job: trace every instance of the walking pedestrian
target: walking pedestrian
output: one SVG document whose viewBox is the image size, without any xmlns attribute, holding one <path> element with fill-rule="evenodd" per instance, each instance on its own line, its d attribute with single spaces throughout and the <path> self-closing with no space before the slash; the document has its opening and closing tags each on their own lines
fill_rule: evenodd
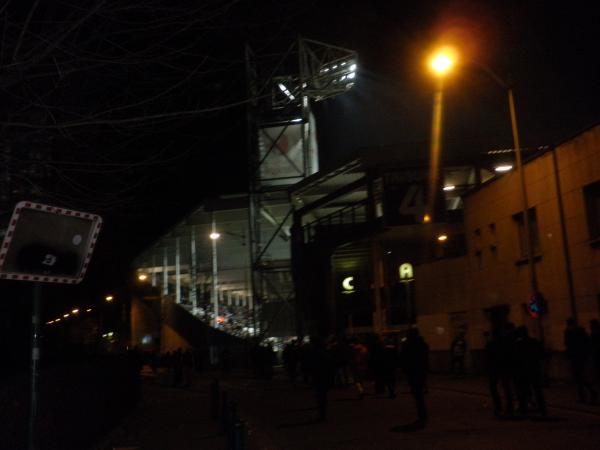
<svg viewBox="0 0 600 450">
<path fill-rule="evenodd" d="M 523 326 L 519 326 L 516 330 L 514 344 L 515 374 L 515 382 L 517 390 L 518 406 L 519 414 L 526 416 L 529 412 L 530 397 L 532 394 L 537 409 L 541 416 L 546 416 L 547 410 L 542 385 L 542 365 L 544 357 L 543 347 L 540 341 L 529 336 L 527 327 Z"/>
<path fill-rule="evenodd" d="M 297 340 L 293 340 L 285 345 L 282 354 L 282 358 L 285 369 L 291 382 L 295 383 L 297 376 L 297 369 L 299 357 L 299 352 L 297 342 Z"/>
<path fill-rule="evenodd" d="M 512 347 L 509 343 L 509 339 L 501 329 L 497 329 L 490 333 L 486 333 L 485 358 L 485 368 L 488 375 L 488 383 L 490 392 L 494 406 L 494 416 L 498 418 L 505 417 L 509 418 L 513 416 L 514 412 L 511 375 L 512 371 Z M 504 408 L 498 388 L 500 384 L 504 396 Z"/>
<path fill-rule="evenodd" d="M 428 418 L 425 402 L 425 390 L 428 367 L 428 363 L 429 347 L 419 333 L 418 328 L 411 328 L 408 332 L 406 339 L 403 344 L 401 357 L 403 366 L 412 395 L 415 400 L 417 409 L 417 420 L 414 424 L 416 428 L 421 428 L 426 425 Z"/>
<path fill-rule="evenodd" d="M 585 330 L 572 318 L 567 320 L 567 326 L 564 333 L 564 342 L 567 356 L 571 366 L 573 378 L 577 388 L 579 402 L 587 402 L 588 400 L 592 403 L 597 403 L 597 393 L 587 379 L 586 374 L 586 368 L 590 355 L 590 340 Z"/>
<path fill-rule="evenodd" d="M 311 349 L 310 364 L 312 380 L 319 414 L 319 421 L 324 421 L 327 417 L 327 399 L 328 393 L 334 382 L 335 372 L 335 368 L 332 356 L 326 347 L 324 342 L 320 337 L 316 337 L 311 340 Z"/>
<path fill-rule="evenodd" d="M 358 393 L 359 399 L 364 399 L 364 382 L 368 368 L 368 350 L 366 346 L 354 338 L 351 343 L 350 369 L 354 385 Z"/>
<path fill-rule="evenodd" d="M 451 374 L 458 378 L 458 377 L 464 377 L 465 357 L 467 349 L 467 344 L 464 331 L 460 331 L 457 335 L 453 340 L 451 344 Z"/>
<path fill-rule="evenodd" d="M 386 343 L 383 350 L 382 373 L 382 379 L 384 386 L 387 390 L 389 399 L 396 399 L 396 383 L 397 375 L 396 371 L 398 366 L 398 359 L 397 347 L 392 343 Z"/>
</svg>

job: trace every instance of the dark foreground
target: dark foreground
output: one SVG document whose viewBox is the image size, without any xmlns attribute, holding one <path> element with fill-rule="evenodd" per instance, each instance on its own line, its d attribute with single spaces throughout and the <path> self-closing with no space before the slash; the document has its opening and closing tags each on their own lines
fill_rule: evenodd
<svg viewBox="0 0 600 450">
<path fill-rule="evenodd" d="M 415 406 L 406 386 L 400 380 L 397 399 L 368 395 L 360 401 L 352 388 L 338 388 L 331 391 L 327 421 L 316 422 L 317 414 L 311 389 L 300 382 L 294 385 L 277 374 L 274 380 L 256 380 L 243 373 L 221 377 L 221 387 L 238 403 L 240 416 L 246 422 L 249 435 L 248 449 L 357 449 L 544 449 L 600 449 L 600 407 L 576 403 L 574 388 L 557 385 L 546 390 L 550 416 L 544 420 L 533 417 L 520 420 L 499 420 L 493 418 L 492 408 L 482 379 L 453 380 L 446 377 L 431 378 L 427 400 L 430 416 L 429 424 L 421 431 L 395 432 L 396 426 L 411 423 L 415 417 Z M 209 420 L 208 391 L 213 375 L 195 377 L 190 388 L 174 388 L 161 385 L 157 379 L 147 378 L 144 384 L 144 399 L 138 408 L 92 450 L 100 450 L 131 446 L 144 450 L 225 449 L 226 445 L 217 423 Z"/>
</svg>

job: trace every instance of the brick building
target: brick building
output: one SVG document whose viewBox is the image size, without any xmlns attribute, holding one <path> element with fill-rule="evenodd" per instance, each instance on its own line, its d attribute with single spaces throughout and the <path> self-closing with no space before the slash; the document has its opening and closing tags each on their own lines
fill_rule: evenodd
<svg viewBox="0 0 600 450">
<path fill-rule="evenodd" d="M 581 325 L 588 328 L 589 320 L 598 318 L 600 314 L 600 125 L 547 150 L 524 165 L 534 256 L 534 268 L 539 289 L 546 301 L 547 311 L 539 321 L 528 315 L 527 305 L 532 292 L 529 268 L 529 257 L 525 240 L 518 172 L 514 171 L 493 179 L 463 196 L 464 208 L 464 233 L 467 245 L 467 256 L 436 261 L 415 268 L 417 321 L 433 350 L 434 365 L 441 367 L 447 360 L 447 353 L 452 339 L 459 329 L 466 329 L 473 369 L 481 368 L 484 331 L 489 329 L 491 320 L 509 320 L 517 325 L 526 324 L 533 335 L 543 335 L 547 348 L 554 353 L 564 351 L 563 334 L 566 318 L 576 317 Z M 554 376 L 561 376 L 566 372 L 561 356 L 556 354 L 550 366 Z"/>
</svg>

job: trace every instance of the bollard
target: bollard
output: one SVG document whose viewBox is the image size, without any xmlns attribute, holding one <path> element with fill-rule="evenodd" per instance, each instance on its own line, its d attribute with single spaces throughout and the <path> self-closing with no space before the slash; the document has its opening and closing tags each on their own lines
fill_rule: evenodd
<svg viewBox="0 0 600 450">
<path fill-rule="evenodd" d="M 229 418 L 229 407 L 227 399 L 227 393 L 222 391 L 221 396 L 220 422 L 221 430 L 225 434 L 227 433 Z"/>
<path fill-rule="evenodd" d="M 214 420 L 218 419 L 219 415 L 219 382 L 216 378 L 211 384 L 210 389 L 209 404 L 209 408 L 210 418 Z"/>
<path fill-rule="evenodd" d="M 232 437 L 231 450 L 245 450 L 245 423 L 238 419 L 233 426 L 233 433 Z"/>
<path fill-rule="evenodd" d="M 237 403 L 233 400 L 229 402 L 229 411 L 226 431 L 227 435 L 227 439 L 230 443 L 230 444 L 233 449 L 234 435 L 234 431 L 235 423 L 239 420 L 237 416 Z"/>
</svg>

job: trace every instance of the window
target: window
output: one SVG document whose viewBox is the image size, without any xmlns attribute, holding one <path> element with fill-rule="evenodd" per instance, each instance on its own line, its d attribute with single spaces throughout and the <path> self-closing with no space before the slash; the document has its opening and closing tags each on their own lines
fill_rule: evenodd
<svg viewBox="0 0 600 450">
<path fill-rule="evenodd" d="M 530 231 L 530 237 L 534 255 L 534 257 L 540 253 L 540 246 L 538 228 L 536 209 L 534 207 L 528 209 L 528 215 Z M 528 252 L 524 220 L 522 211 L 514 215 L 513 214 L 513 219 L 517 225 L 520 250 L 520 257 L 526 259 L 529 257 Z"/>
<path fill-rule="evenodd" d="M 593 244 L 600 244 L 600 181 L 584 187 L 584 193 L 585 199 L 589 233 L 589 237 Z"/>
</svg>

